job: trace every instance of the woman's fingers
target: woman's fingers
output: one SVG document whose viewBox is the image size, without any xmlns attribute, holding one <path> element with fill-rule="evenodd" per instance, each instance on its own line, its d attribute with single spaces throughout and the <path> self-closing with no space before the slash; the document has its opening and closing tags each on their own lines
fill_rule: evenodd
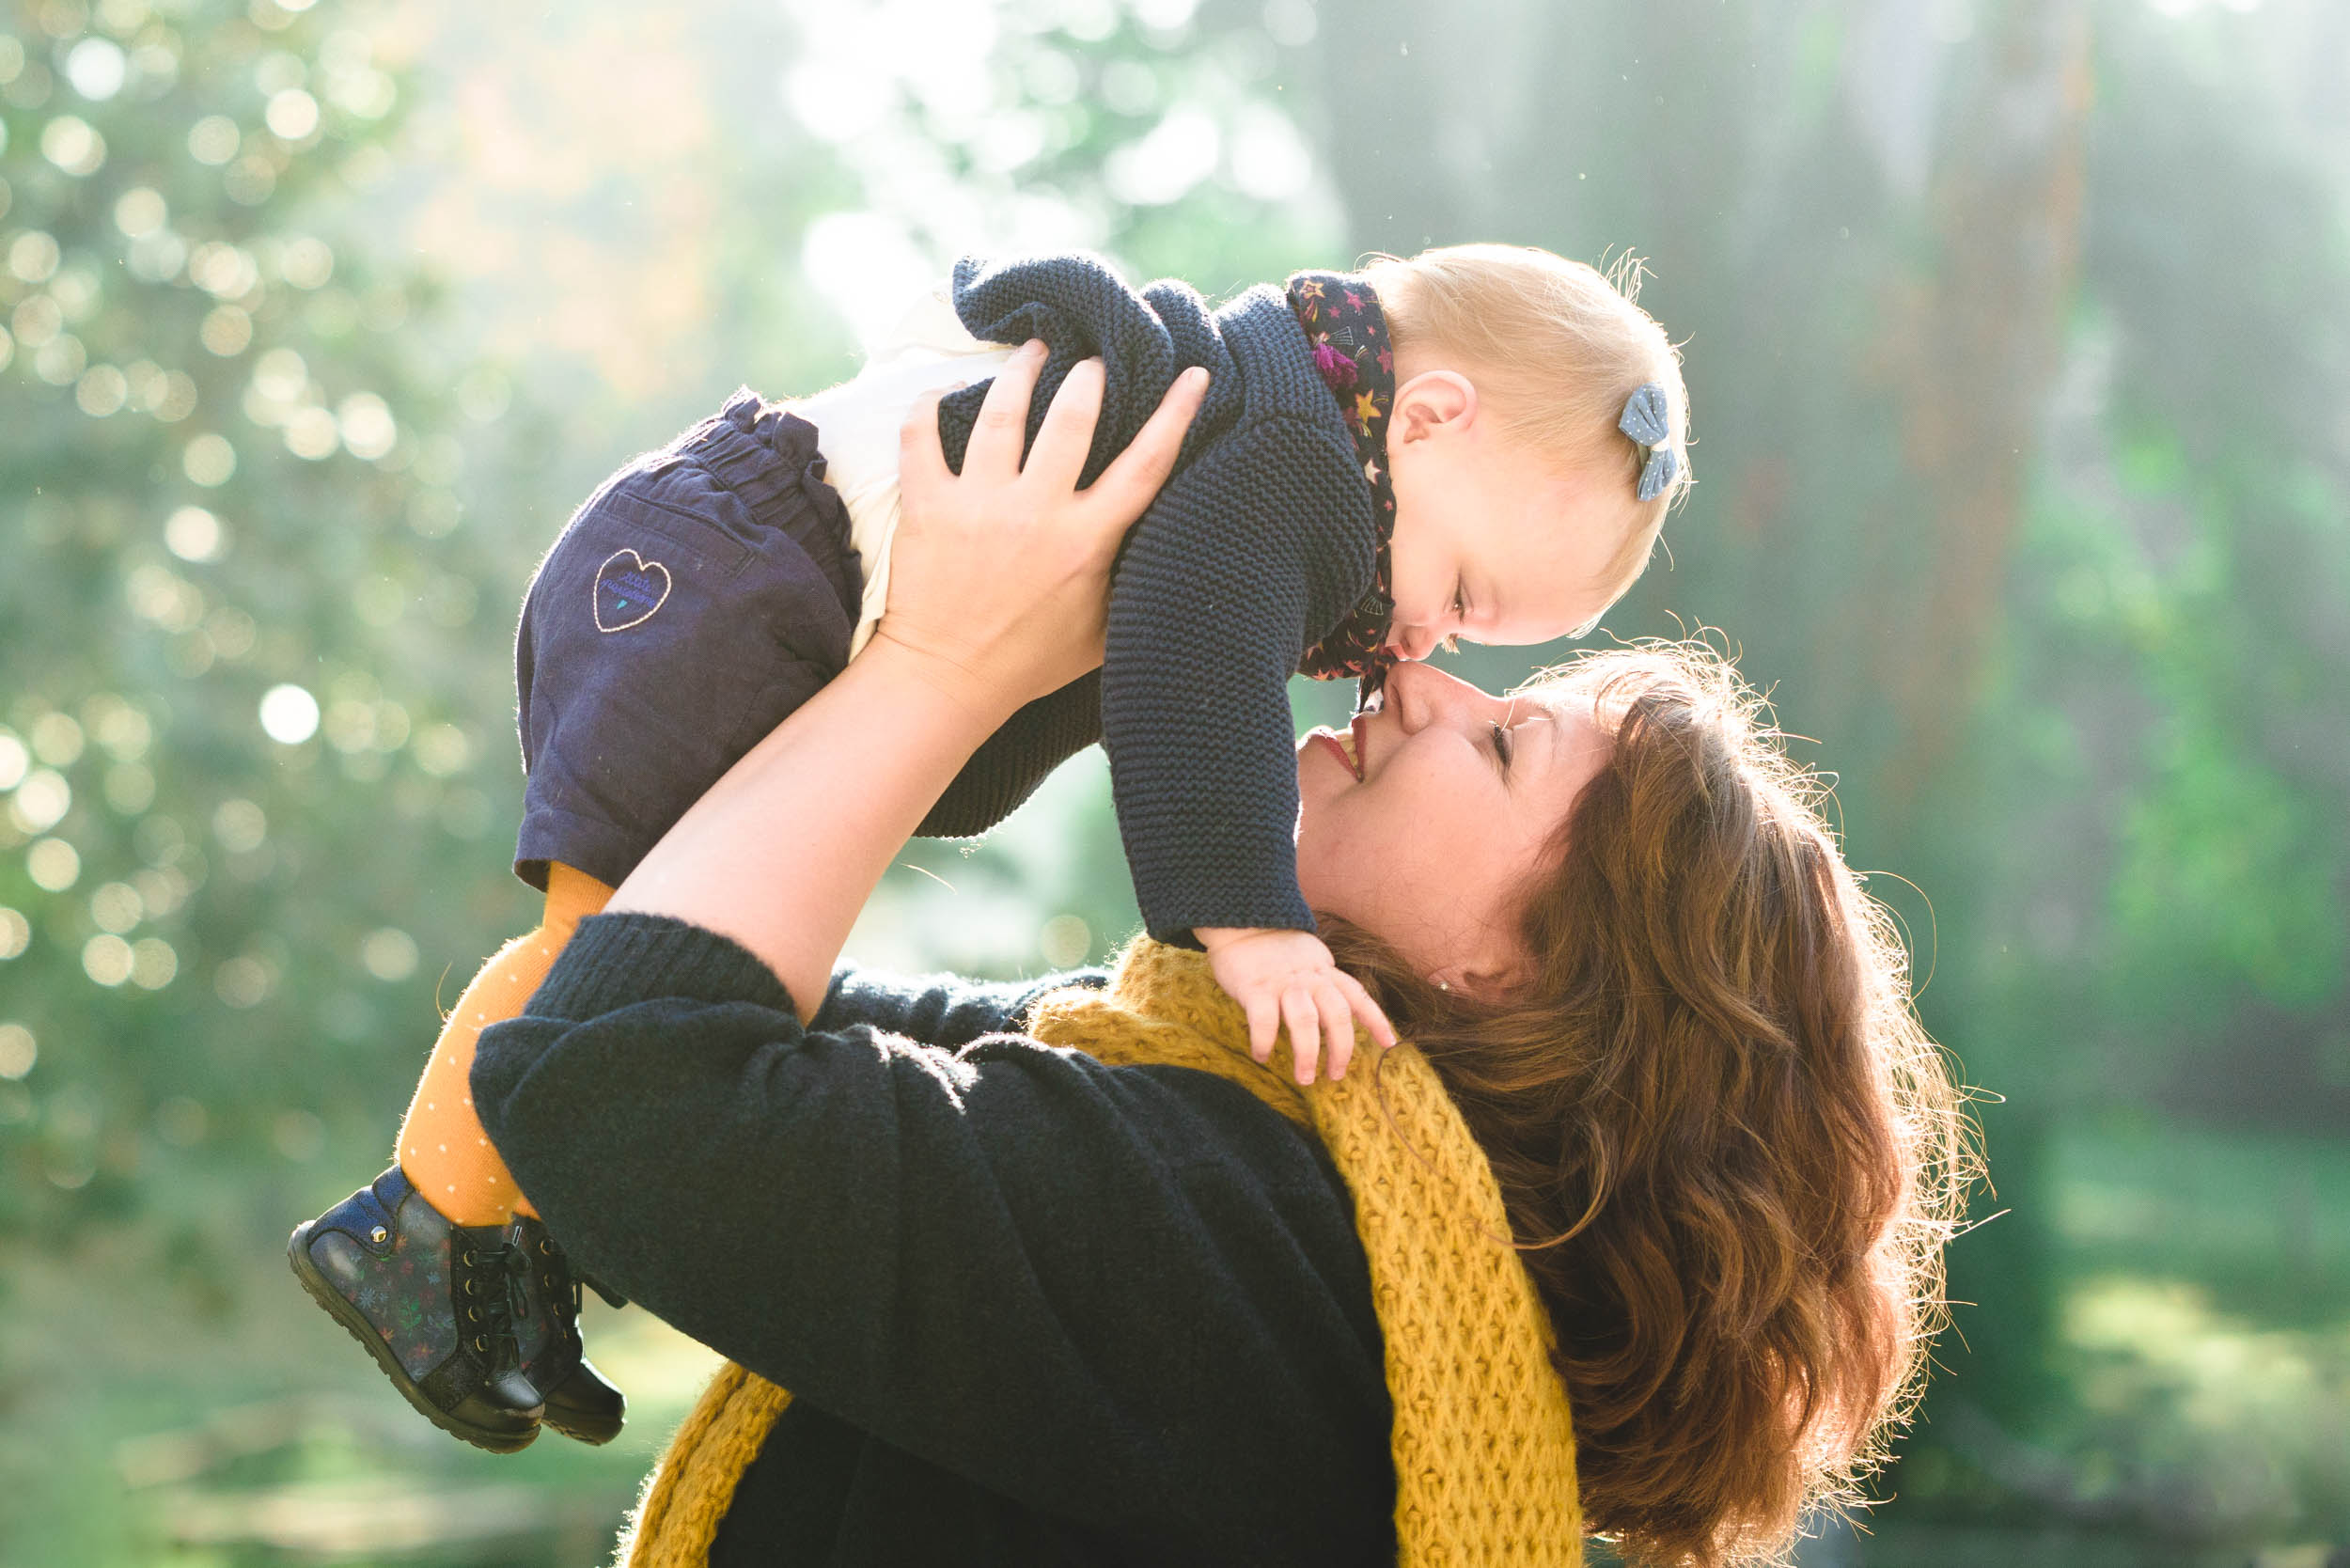
<svg viewBox="0 0 2350 1568">
<path fill-rule="evenodd" d="M 1011 355 L 991 382 L 969 440 L 962 470 L 964 475 L 992 479 L 1008 478 L 1020 472 L 1028 406 L 1044 357 L 1044 344 L 1033 338 Z"/>
<path fill-rule="evenodd" d="M 926 495 L 951 482 L 953 476 L 948 465 L 938 431 L 938 406 L 946 390 L 942 388 L 917 395 L 901 427 L 900 479 L 901 494 Z"/>
<path fill-rule="evenodd" d="M 1073 366 L 1055 392 L 1022 470 L 1026 477 L 1055 494 L 1074 491 L 1092 444 L 1106 379 L 1102 360 L 1089 357 Z"/>
<path fill-rule="evenodd" d="M 1136 436 L 1084 494 L 1089 507 L 1098 510 L 1121 526 L 1137 520 L 1171 474 L 1185 433 L 1198 412 L 1208 386 L 1208 371 L 1195 366 L 1179 376 Z"/>
</svg>

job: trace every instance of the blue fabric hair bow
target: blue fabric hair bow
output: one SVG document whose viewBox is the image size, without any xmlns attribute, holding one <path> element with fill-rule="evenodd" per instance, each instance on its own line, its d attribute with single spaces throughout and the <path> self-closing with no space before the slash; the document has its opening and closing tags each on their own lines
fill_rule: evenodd
<svg viewBox="0 0 2350 1568">
<path fill-rule="evenodd" d="M 1637 498 L 1643 502 L 1654 499 L 1669 486 L 1678 472 L 1678 458 L 1669 444 L 1669 405 L 1662 384 L 1649 382 L 1637 388 L 1628 398 L 1619 422 L 1619 430 L 1648 450 L 1637 485 Z"/>
</svg>

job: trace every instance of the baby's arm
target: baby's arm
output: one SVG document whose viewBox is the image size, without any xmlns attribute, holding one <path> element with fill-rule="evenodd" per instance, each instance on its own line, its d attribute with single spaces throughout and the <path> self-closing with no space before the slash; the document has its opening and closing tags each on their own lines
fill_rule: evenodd
<svg viewBox="0 0 2350 1568">
<path fill-rule="evenodd" d="M 1296 884 L 1294 836 L 1298 807 L 1293 730 L 1286 691 L 1310 627 L 1335 623 L 1371 580 L 1371 526 L 1316 536 L 1299 519 L 1350 516 L 1364 505 L 1352 452 L 1304 421 L 1275 419 L 1237 433 L 1171 481 L 1135 529 L 1112 590 L 1103 685 L 1103 723 L 1123 840 L 1147 929 L 1162 941 L 1199 940 L 1219 980 L 1247 1013 L 1260 1060 L 1286 1021 L 1299 1081 L 1312 1080 L 1326 1037 L 1334 1072 L 1352 1055 L 1354 1021 L 1388 1044 L 1394 1034 L 1370 996 L 1334 964 Z"/>
<path fill-rule="evenodd" d="M 1384 1049 L 1397 1043 L 1393 1027 L 1361 983 L 1337 965 L 1327 947 L 1312 933 L 1269 929 L 1198 928 L 1217 981 L 1241 1005 L 1247 1019 L 1252 1057 L 1267 1062 L 1278 1032 L 1285 1026 L 1292 1041 L 1292 1073 L 1300 1085 L 1312 1083 L 1321 1053 L 1326 1046 L 1330 1077 L 1342 1077 L 1353 1057 L 1357 1024 Z"/>
</svg>

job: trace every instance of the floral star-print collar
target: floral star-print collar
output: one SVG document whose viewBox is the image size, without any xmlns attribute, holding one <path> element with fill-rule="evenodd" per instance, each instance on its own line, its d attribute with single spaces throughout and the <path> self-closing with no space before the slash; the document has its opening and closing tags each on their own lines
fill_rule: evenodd
<svg viewBox="0 0 2350 1568">
<path fill-rule="evenodd" d="M 1311 346 L 1316 369 L 1332 391 L 1350 430 L 1370 492 L 1377 538 L 1373 586 L 1342 621 L 1302 656 L 1300 672 L 1318 679 L 1357 678 L 1374 690 L 1393 659 L 1385 651 L 1392 614 L 1390 548 L 1396 507 L 1387 463 L 1386 432 L 1396 387 L 1392 343 L 1376 292 L 1361 274 L 1306 271 L 1290 278 L 1286 296 Z"/>
</svg>

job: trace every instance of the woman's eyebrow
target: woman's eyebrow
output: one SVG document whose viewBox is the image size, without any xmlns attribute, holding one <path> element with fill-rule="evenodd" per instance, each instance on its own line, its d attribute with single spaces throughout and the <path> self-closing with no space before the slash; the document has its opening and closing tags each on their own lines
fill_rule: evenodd
<svg viewBox="0 0 2350 1568">
<path fill-rule="evenodd" d="M 1556 711 L 1541 705 L 1523 723 L 1514 720 L 1514 707 L 1517 699 L 1513 699 L 1512 733 L 1529 740 L 1534 738 L 1533 731 L 1540 731 L 1540 743 L 1544 748 L 1543 762 L 1544 772 L 1559 765 L 1564 743 L 1561 736 L 1561 727 Z"/>
</svg>

